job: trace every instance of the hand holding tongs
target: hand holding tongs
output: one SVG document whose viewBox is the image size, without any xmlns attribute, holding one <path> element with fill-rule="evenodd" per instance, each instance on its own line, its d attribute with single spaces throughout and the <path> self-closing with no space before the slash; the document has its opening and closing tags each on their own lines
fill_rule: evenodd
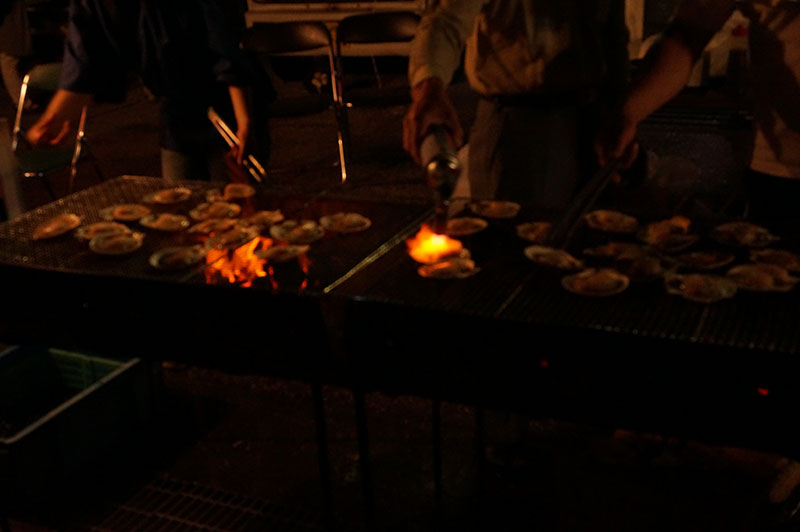
<svg viewBox="0 0 800 532">
<path fill-rule="evenodd" d="M 214 126 L 226 142 L 231 148 L 235 147 L 240 147 L 240 142 L 237 136 L 232 130 L 216 112 L 211 106 L 208 110 L 208 117 Z M 251 153 L 242 159 L 242 164 L 256 181 L 260 184 L 266 176 L 266 170 Z"/>
</svg>

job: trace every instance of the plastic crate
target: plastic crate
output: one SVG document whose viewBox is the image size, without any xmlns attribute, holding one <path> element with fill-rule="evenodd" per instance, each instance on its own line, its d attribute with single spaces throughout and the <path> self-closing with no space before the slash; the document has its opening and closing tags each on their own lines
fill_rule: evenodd
<svg viewBox="0 0 800 532">
<path fill-rule="evenodd" d="M 112 474 L 115 464 L 134 461 L 125 454 L 135 452 L 136 441 L 149 421 L 152 391 L 145 366 L 139 358 L 117 359 L 56 349 L 15 346 L 0 353 L 0 495 L 6 506 L 6 511 L 14 515 L 40 514 L 44 511 L 57 513 L 69 504 L 70 497 L 97 486 L 98 474 Z"/>
</svg>

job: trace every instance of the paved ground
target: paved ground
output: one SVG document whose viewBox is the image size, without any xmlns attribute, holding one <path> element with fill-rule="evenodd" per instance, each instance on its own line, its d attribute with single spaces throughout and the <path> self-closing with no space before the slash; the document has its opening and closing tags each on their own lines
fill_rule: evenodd
<svg viewBox="0 0 800 532">
<path fill-rule="evenodd" d="M 475 462 L 476 410 L 469 405 L 442 404 L 443 504 L 434 505 L 429 400 L 375 393 L 366 400 L 375 483 L 376 522 L 380 530 L 476 530 L 725 532 L 732 531 L 764 532 L 788 506 L 783 475 L 797 474 L 791 463 L 782 457 L 572 424 L 546 419 L 520 419 L 497 412 L 485 412 L 490 458 L 485 484 L 480 484 Z M 32 514 L 14 516 L 12 531 L 45 530 L 318 530 L 323 516 L 310 388 L 303 383 L 259 376 L 235 375 L 207 368 L 168 365 L 162 368 L 166 396 L 158 405 L 158 421 L 137 449 L 120 449 L 118 460 L 107 465 L 109 475 L 126 463 L 137 465 L 125 482 L 102 484 L 101 492 L 69 501 L 67 516 L 58 516 L 50 506 Z M 426 195 L 419 170 L 408 160 L 399 143 L 406 91 L 401 76 L 388 77 L 385 90 L 364 89 L 360 96 L 373 97 L 371 105 L 356 105 L 351 113 L 355 148 L 348 187 L 355 193 L 418 197 Z M 301 182 L 311 190 L 331 186 L 337 179 L 334 115 L 300 83 L 293 81 L 278 84 L 280 97 L 272 123 L 274 146 L 270 169 L 275 182 Z M 86 130 L 99 166 L 106 175 L 159 175 L 156 107 L 142 91 L 134 90 L 125 104 L 95 108 Z M 359 474 L 353 395 L 348 389 L 324 388 L 336 520 L 342 529 L 364 528 L 362 480 Z M 721 157 L 712 164 L 680 147 L 692 137 L 656 124 L 645 133 L 676 148 L 653 158 L 674 161 L 651 175 L 653 180 L 702 175 L 708 180 L 731 178 L 724 164 L 735 152 L 728 139 L 699 130 L 693 139 Z M 470 124 L 472 95 L 460 85 L 455 92 L 465 124 Z M 94 183 L 90 169 L 80 175 L 79 188 Z M 508 442 L 522 442 L 518 453 L 502 453 Z M 32 189 L 32 202 L 43 201 L 41 190 Z M 684 177 L 669 186 L 689 186 Z M 5 101 L 4 117 L 11 112 Z"/>
</svg>

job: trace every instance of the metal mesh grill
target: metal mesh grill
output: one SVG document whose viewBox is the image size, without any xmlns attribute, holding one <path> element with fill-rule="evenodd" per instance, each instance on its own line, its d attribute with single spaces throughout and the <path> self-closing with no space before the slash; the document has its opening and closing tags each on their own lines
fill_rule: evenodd
<svg viewBox="0 0 800 532">
<path fill-rule="evenodd" d="M 247 497 L 197 484 L 164 477 L 157 479 L 143 487 L 127 501 L 118 505 L 105 517 L 88 529 L 92 532 L 105 532 L 192 531 L 219 532 L 250 531 L 313 531 L 325 529 L 321 520 L 298 510 L 284 507 L 258 499 Z"/>
<path fill-rule="evenodd" d="M 101 256 L 90 251 L 87 244 L 67 234 L 51 239 L 37 241 L 30 238 L 36 227 L 56 215 L 71 212 L 81 216 L 83 225 L 101 220 L 100 210 L 119 203 L 139 203 L 145 195 L 169 186 L 160 178 L 123 176 L 58 200 L 0 225 L 0 263 L 52 271 L 184 282 L 203 281 L 202 265 L 188 271 L 166 272 L 153 269 L 149 263 L 150 254 L 165 247 L 200 243 L 203 237 L 185 232 L 163 232 L 148 229 L 136 223 L 130 224 L 133 229 L 146 235 L 141 249 L 129 255 L 119 256 Z M 370 218 L 374 222 L 368 231 L 351 235 L 328 233 L 322 240 L 312 243 L 310 271 L 305 275 L 297 268 L 276 268 L 277 277 L 285 277 L 288 282 L 275 284 L 273 278 L 254 285 L 274 292 L 276 286 L 294 291 L 301 283 L 311 291 L 321 290 L 349 271 L 393 235 L 430 208 L 424 204 L 393 204 L 363 201 L 357 203 L 340 199 L 331 193 L 314 196 L 296 196 L 290 190 L 258 189 L 258 195 L 243 204 L 242 216 L 250 211 L 280 209 L 287 218 L 318 220 L 324 214 L 355 210 Z M 205 200 L 205 191 L 218 185 L 206 182 L 189 181 L 174 184 L 190 188 L 193 192 L 191 199 L 176 205 L 153 206 L 154 212 L 168 212 L 187 215 L 192 208 Z"/>
</svg>

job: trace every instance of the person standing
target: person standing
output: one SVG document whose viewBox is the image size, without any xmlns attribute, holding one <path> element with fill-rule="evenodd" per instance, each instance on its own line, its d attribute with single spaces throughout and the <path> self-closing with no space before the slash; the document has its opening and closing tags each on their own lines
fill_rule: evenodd
<svg viewBox="0 0 800 532">
<path fill-rule="evenodd" d="M 95 102 L 120 102 L 124 100 L 131 71 L 136 74 L 160 102 L 162 127 L 160 136 L 162 173 L 165 179 L 225 180 L 227 172 L 223 156 L 227 147 L 208 119 L 207 108 L 212 107 L 228 122 L 236 125 L 236 133 L 242 145 L 231 153 L 240 164 L 245 152 L 264 153 L 268 147 L 266 116 L 254 114 L 253 99 L 269 100 L 275 96 L 270 80 L 240 48 L 215 0 L 128 0 L 71 0 L 60 89 L 54 96 L 40 120 L 29 129 L 26 137 L 35 145 L 60 143 L 77 119 L 83 106 Z"/>
<path fill-rule="evenodd" d="M 20 70 L 20 61 L 32 54 L 32 43 L 27 9 L 24 0 L 7 0 L 0 5 L 0 58 L 0 70 L 5 88 L 15 106 L 18 105 L 23 76 Z M 26 102 L 26 106 L 29 110 L 34 107 L 34 102 Z"/>
<path fill-rule="evenodd" d="M 682 0 L 658 47 L 651 50 L 644 70 L 632 84 L 616 115 L 596 139 L 596 151 L 600 164 L 613 157 L 624 159 L 637 148 L 636 136 L 639 125 L 653 112 L 679 94 L 688 82 L 692 69 L 707 44 L 737 9 L 747 18 L 749 42 L 749 79 L 753 117 L 753 134 L 744 183 L 750 216 L 775 220 L 795 217 L 800 203 L 800 2 L 787 0 L 757 0 L 745 2 L 730 0 Z"/>
<path fill-rule="evenodd" d="M 403 122 L 404 148 L 420 164 L 420 146 L 433 124 L 444 124 L 456 149 L 464 143 L 464 134 L 447 89 L 462 60 L 469 85 L 480 97 L 468 141 L 468 164 L 470 194 L 473 199 L 504 199 L 539 208 L 564 209 L 576 189 L 597 168 L 592 149 L 594 127 L 604 109 L 623 94 L 628 75 L 627 31 L 623 0 L 603 0 L 588 2 L 581 0 L 443 0 L 423 17 L 411 47 L 409 69 L 412 102 Z"/>
</svg>

